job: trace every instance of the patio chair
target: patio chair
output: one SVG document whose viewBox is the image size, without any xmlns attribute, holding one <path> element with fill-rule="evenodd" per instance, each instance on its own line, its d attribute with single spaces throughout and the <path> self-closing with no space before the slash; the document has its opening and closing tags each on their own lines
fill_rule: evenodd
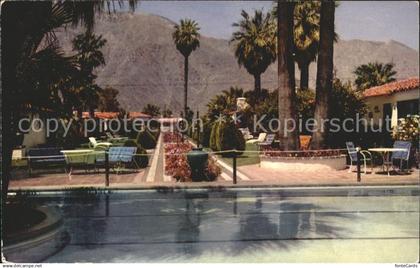
<svg viewBox="0 0 420 268">
<path fill-rule="evenodd" d="M 108 140 L 111 140 L 115 138 L 113 134 L 109 132 L 107 132 L 105 133 Z"/>
<path fill-rule="evenodd" d="M 259 151 L 262 147 L 267 146 L 271 146 L 275 139 L 275 134 L 268 134 L 264 140 L 263 142 L 259 142 L 258 145 Z"/>
<path fill-rule="evenodd" d="M 249 140 L 253 138 L 253 137 L 250 132 L 248 128 L 239 128 L 239 129 L 241 132 L 245 140 Z"/>
<path fill-rule="evenodd" d="M 89 137 L 89 145 L 94 148 L 94 149 L 98 147 L 98 146 L 107 148 L 111 146 L 113 144 L 109 142 L 98 142 L 97 143 L 96 138 L 92 137 Z"/>
<path fill-rule="evenodd" d="M 395 141 L 393 147 L 393 148 L 404 149 L 405 149 L 405 151 L 401 151 L 393 152 L 391 156 L 390 164 L 394 167 L 395 160 L 399 161 L 399 170 L 402 171 L 403 171 L 403 164 L 404 160 L 407 164 L 407 168 L 408 168 L 408 164 L 410 153 L 411 146 L 411 142 L 407 141 Z"/>
<path fill-rule="evenodd" d="M 134 160 L 134 157 L 136 153 L 137 149 L 137 147 L 111 147 L 108 152 L 109 156 L 109 163 L 114 166 L 113 167 L 114 171 L 116 165 L 117 167 L 116 171 L 118 175 L 118 173 L 122 164 L 129 164 L 133 162 L 134 162 L 137 167 L 138 168 L 139 168 L 137 164 Z"/>
<path fill-rule="evenodd" d="M 263 133 L 260 133 L 257 139 L 251 139 L 247 141 L 245 142 L 249 144 L 254 144 L 262 142 L 266 139 L 267 133 L 261 132 Z"/>
<path fill-rule="evenodd" d="M 349 171 L 347 172 L 352 172 L 353 162 L 357 167 L 357 150 L 353 142 L 346 142 L 346 145 L 347 149 L 350 159 L 350 164 Z M 371 169 L 371 173 L 373 173 L 373 163 L 372 156 L 370 152 L 365 150 L 361 150 L 359 151 L 362 157 L 364 168 L 364 173 L 367 174 L 367 162 L 370 162 Z"/>
</svg>

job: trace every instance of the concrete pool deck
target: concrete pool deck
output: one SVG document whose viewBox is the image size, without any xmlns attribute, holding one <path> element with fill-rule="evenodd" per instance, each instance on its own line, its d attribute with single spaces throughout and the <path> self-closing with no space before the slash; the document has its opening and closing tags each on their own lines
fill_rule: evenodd
<svg viewBox="0 0 420 268">
<path fill-rule="evenodd" d="M 110 184 L 109 189 L 142 189 L 164 187 L 173 187 L 177 188 L 182 187 L 279 187 L 304 186 L 310 187 L 323 186 L 357 186 L 380 185 L 420 185 L 419 173 L 419 169 L 412 169 L 410 174 L 388 176 L 383 174 L 362 174 L 361 182 L 357 182 L 355 171 L 350 173 L 346 170 L 339 171 L 317 172 L 306 171 L 298 172 L 280 172 L 261 168 L 257 165 L 241 166 L 238 169 L 241 173 L 246 175 L 247 180 L 243 180 L 238 176 L 238 183 L 234 185 L 229 173 L 223 173 L 229 176 L 220 176 L 217 181 L 211 182 L 185 182 L 179 183 L 158 178 L 153 181 L 147 181 L 144 170 L 125 174 L 110 173 Z M 74 174 L 70 178 L 66 173 L 44 174 L 29 178 L 25 177 L 10 180 L 9 190 L 23 190 L 62 189 L 82 187 L 90 187 L 105 188 L 105 177 L 104 173 L 89 173 L 79 172 Z"/>
</svg>

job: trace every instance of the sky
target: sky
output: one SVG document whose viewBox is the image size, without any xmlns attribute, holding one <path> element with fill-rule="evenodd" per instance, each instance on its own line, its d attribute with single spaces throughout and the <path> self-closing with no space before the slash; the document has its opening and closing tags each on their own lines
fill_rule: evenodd
<svg viewBox="0 0 420 268">
<path fill-rule="evenodd" d="M 336 30 L 340 38 L 345 40 L 354 39 L 384 41 L 395 40 L 415 49 L 419 51 L 419 5 L 417 1 L 367 1 L 363 2 L 349 1 L 340 1 L 340 5 L 336 10 Z M 242 9 L 251 12 L 255 9 L 263 9 L 267 12 L 272 6 L 274 1 L 140 1 L 140 5 L 136 12 L 144 12 L 159 15 L 167 18 L 177 23 L 182 18 L 190 18 L 197 21 L 201 29 L 203 35 L 211 37 L 229 39 L 234 29 L 231 24 L 240 20 L 240 14 Z"/>
</svg>

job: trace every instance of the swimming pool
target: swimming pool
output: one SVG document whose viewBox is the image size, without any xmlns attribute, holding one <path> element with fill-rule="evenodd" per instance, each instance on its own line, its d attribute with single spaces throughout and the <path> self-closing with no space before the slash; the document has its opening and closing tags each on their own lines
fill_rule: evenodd
<svg viewBox="0 0 420 268">
<path fill-rule="evenodd" d="M 59 252 L 48 258 L 44 262 L 413 262 L 417 261 L 419 249 L 419 200 L 418 189 L 397 191 L 384 188 L 365 188 L 321 188 L 317 190 L 297 189 L 250 189 L 151 191 L 121 191 L 108 194 L 97 194 L 78 196 L 39 195 L 32 200 L 43 206 L 58 207 L 63 214 L 65 227 L 70 237 L 68 244 Z"/>
</svg>

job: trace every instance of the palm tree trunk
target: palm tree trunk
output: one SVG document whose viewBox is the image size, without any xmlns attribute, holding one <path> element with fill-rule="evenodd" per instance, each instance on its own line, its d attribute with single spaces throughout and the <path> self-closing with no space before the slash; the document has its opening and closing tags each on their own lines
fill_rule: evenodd
<svg viewBox="0 0 420 268">
<path fill-rule="evenodd" d="M 259 97 L 260 96 L 261 88 L 261 74 L 254 74 L 254 88 L 256 95 L 257 96 Z"/>
<path fill-rule="evenodd" d="M 297 125 L 297 116 L 295 108 L 296 97 L 295 88 L 295 75 L 293 53 L 293 19 L 294 3 L 282 1 L 278 0 L 278 12 L 277 16 L 278 24 L 278 84 L 278 97 L 280 128 L 279 135 L 280 145 L 280 149 L 287 150 L 297 150 L 299 147 L 299 135 Z M 295 126 L 291 125 L 294 123 Z"/>
<path fill-rule="evenodd" d="M 187 102 L 188 96 L 188 55 L 187 57 L 183 57 L 185 58 L 184 63 L 184 118 L 187 118 L 188 114 L 188 106 Z"/>
<path fill-rule="evenodd" d="M 305 63 L 307 62 L 300 64 L 300 89 L 308 89 L 309 87 L 309 63 Z"/>
<path fill-rule="evenodd" d="M 334 21 L 335 5 L 334 1 L 323 0 L 321 5 L 320 28 L 320 46 L 317 65 L 317 73 L 316 94 L 314 119 L 317 121 L 317 128 L 312 135 L 311 148 L 314 149 L 319 149 L 326 148 L 326 141 L 328 133 L 327 125 L 323 121 L 328 118 L 328 112 L 329 96 L 332 89 L 333 69 L 333 56 L 334 34 Z"/>
</svg>

